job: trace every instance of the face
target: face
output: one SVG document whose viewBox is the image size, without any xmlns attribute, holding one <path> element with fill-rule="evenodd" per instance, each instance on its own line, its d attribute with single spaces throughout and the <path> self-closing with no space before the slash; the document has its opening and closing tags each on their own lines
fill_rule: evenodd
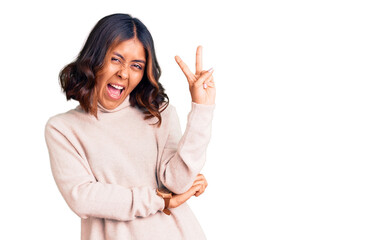
<svg viewBox="0 0 391 240">
<path fill-rule="evenodd" d="M 96 82 L 96 89 L 99 103 L 106 109 L 113 109 L 120 105 L 138 84 L 142 79 L 146 65 L 145 51 L 141 42 L 138 39 L 134 38 L 122 42 L 108 50 L 105 57 L 103 68 L 97 73 Z"/>
</svg>

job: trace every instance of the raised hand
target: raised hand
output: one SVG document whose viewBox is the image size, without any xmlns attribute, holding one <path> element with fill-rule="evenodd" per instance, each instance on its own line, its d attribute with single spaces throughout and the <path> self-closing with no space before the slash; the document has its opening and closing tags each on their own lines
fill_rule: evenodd
<svg viewBox="0 0 391 240">
<path fill-rule="evenodd" d="M 216 91 L 215 84 L 213 78 L 213 70 L 212 68 L 206 71 L 202 69 L 202 46 L 198 46 L 196 53 L 196 71 L 194 75 L 188 67 L 182 60 L 179 56 L 175 56 L 176 61 L 188 80 L 192 101 L 198 104 L 202 104 L 211 105 L 215 104 L 215 99 Z"/>
</svg>

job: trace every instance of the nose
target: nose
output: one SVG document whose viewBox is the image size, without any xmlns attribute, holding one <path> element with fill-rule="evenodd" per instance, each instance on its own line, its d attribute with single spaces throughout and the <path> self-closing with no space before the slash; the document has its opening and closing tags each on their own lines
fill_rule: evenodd
<svg viewBox="0 0 391 240">
<path fill-rule="evenodd" d="M 128 79 L 128 69 L 125 67 L 121 67 L 118 71 L 117 73 L 118 77 L 119 77 L 124 80 Z"/>
</svg>

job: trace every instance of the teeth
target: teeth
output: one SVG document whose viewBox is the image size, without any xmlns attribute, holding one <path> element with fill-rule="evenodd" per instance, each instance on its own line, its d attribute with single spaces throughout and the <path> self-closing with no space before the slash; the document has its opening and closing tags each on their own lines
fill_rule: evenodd
<svg viewBox="0 0 391 240">
<path fill-rule="evenodd" d="M 122 90 L 123 88 L 123 87 L 118 85 L 112 84 L 110 84 L 111 86 L 117 89 Z"/>
</svg>

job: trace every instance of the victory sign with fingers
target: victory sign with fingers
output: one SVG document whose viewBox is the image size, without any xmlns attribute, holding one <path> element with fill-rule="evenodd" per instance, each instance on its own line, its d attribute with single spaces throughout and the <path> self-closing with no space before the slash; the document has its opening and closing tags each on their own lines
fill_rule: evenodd
<svg viewBox="0 0 391 240">
<path fill-rule="evenodd" d="M 175 56 L 176 61 L 188 80 L 189 88 L 191 96 L 193 102 L 199 104 L 211 105 L 215 104 L 215 99 L 216 91 L 215 84 L 213 78 L 213 67 L 208 70 L 202 70 L 202 46 L 198 46 L 196 53 L 196 70 L 194 75 L 189 68 L 185 63 L 179 56 Z"/>
</svg>

